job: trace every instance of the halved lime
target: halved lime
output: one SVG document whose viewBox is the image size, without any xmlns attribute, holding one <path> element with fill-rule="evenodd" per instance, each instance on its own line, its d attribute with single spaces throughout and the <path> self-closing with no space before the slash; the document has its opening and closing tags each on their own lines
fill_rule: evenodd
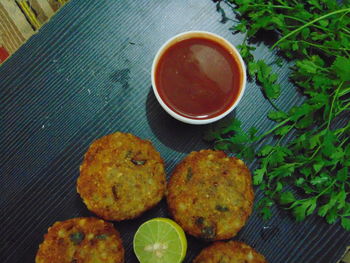
<svg viewBox="0 0 350 263">
<path fill-rule="evenodd" d="M 185 257 L 187 248 L 187 242 L 185 234 L 182 228 L 176 223 L 174 221 L 167 218 L 154 218 L 142 224 L 137 231 L 134 237 L 133 243 L 134 251 L 138 259 L 142 263 L 181 263 Z"/>
</svg>

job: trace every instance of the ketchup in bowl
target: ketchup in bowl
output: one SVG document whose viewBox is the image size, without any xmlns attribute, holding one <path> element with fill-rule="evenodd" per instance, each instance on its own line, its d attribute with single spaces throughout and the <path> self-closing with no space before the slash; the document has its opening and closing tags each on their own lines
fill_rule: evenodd
<svg viewBox="0 0 350 263">
<path fill-rule="evenodd" d="M 245 83 L 244 63 L 238 55 L 232 51 L 232 47 L 225 42 L 211 35 L 196 33 L 189 33 L 183 37 L 167 44 L 159 56 L 154 69 L 154 82 L 158 95 L 162 101 L 170 110 L 183 117 L 195 120 L 205 120 L 214 118 L 223 114 L 232 108 L 242 94 Z"/>
</svg>

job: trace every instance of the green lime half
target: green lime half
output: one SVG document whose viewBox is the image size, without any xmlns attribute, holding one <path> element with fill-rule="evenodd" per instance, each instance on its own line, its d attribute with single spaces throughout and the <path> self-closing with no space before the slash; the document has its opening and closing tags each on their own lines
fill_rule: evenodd
<svg viewBox="0 0 350 263">
<path fill-rule="evenodd" d="M 138 259 L 142 263 L 181 263 L 185 257 L 187 248 L 187 242 L 185 234 L 182 228 L 176 223 L 174 221 L 167 218 L 154 218 L 142 224 L 137 231 L 134 237 L 133 243 L 134 251 Z"/>
</svg>

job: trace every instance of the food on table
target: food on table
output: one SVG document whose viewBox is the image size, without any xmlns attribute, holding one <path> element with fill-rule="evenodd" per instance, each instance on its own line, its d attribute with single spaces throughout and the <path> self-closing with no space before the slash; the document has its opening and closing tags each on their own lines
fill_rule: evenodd
<svg viewBox="0 0 350 263">
<path fill-rule="evenodd" d="M 185 234 L 182 228 L 172 220 L 167 218 L 154 218 L 142 224 L 135 234 L 133 244 L 135 253 L 138 259 L 142 263 L 181 263 L 185 257 L 187 248 L 187 242 Z"/>
<path fill-rule="evenodd" d="M 77 182 L 77 189 L 88 209 L 106 220 L 122 220 L 135 218 L 154 206 L 163 198 L 166 186 L 166 180 L 163 160 L 159 154 L 149 141 L 143 140 L 131 134 L 118 132 L 103 137 L 92 143 L 85 155 L 84 160 L 80 168 L 80 175 Z"/>
<path fill-rule="evenodd" d="M 263 255 L 262 255 L 257 252 L 251 247 L 244 243 L 236 241 L 231 241 L 227 242 L 215 242 L 201 251 L 199 255 L 194 259 L 193 263 L 253 263 L 267 263 Z"/>
<path fill-rule="evenodd" d="M 87 263 L 91 262 L 120 263 L 124 262 L 124 249 L 119 234 L 112 224 L 96 218 L 75 218 L 60 222 L 56 222 L 53 226 L 48 229 L 48 233 L 45 235 L 43 243 L 40 245 L 35 259 L 36 263 L 77 263 L 82 262 Z"/>
<path fill-rule="evenodd" d="M 185 231 L 191 235 L 205 239 L 214 240 L 228 239 L 234 236 L 243 227 L 252 211 L 254 195 L 251 182 L 251 176 L 249 171 L 243 161 L 234 157 L 228 157 L 223 151 L 204 150 L 191 153 L 177 166 L 170 179 L 168 186 L 167 200 L 170 211 L 174 218 Z"/>
</svg>

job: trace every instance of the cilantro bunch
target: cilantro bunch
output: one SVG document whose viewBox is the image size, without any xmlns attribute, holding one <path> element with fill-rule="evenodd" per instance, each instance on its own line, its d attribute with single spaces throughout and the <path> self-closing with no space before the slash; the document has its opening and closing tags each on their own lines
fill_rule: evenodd
<svg viewBox="0 0 350 263">
<path fill-rule="evenodd" d="M 244 41 L 238 47 L 247 65 L 249 77 L 259 84 L 265 97 L 272 105 L 274 109 L 268 113 L 268 118 L 275 122 L 275 126 L 268 131 L 260 132 L 254 127 L 244 132 L 238 119 L 233 119 L 213 126 L 205 136 L 206 140 L 214 141 L 215 148 L 232 152 L 247 160 L 258 160 L 258 167 L 253 173 L 253 181 L 265 194 L 258 204 L 265 219 L 271 218 L 271 206 L 278 204 L 292 212 L 298 222 L 310 215 L 316 213 L 331 224 L 339 220 L 345 229 L 350 230 L 350 81 L 350 2 L 330 0 L 291 1 L 283 0 L 221 0 L 216 2 L 217 10 L 221 12 L 224 22 L 228 20 L 222 5 L 228 5 L 239 21 L 229 30 L 246 34 Z M 281 93 L 281 87 L 271 65 L 262 60 L 255 60 L 253 53 L 255 46 L 248 41 L 263 33 L 267 32 L 277 40 L 269 47 L 277 51 L 282 58 L 294 62 L 290 78 L 297 86 L 305 98 L 304 102 L 285 111 L 279 108 L 276 102 Z"/>
</svg>

